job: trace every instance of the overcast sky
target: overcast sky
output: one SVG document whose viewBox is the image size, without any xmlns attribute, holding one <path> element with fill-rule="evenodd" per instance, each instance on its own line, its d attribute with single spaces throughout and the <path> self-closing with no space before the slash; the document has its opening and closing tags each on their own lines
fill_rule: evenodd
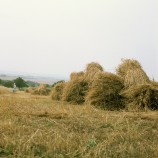
<svg viewBox="0 0 158 158">
<path fill-rule="evenodd" d="M 114 72 L 116 68 L 121 61 L 121 58 L 133 58 L 138 60 L 142 65 L 144 69 L 150 77 L 158 80 L 158 0 L 24 0 L 0 0 L 0 71 L 9 71 L 23 73 L 50 74 L 59 74 L 67 77 L 71 72 L 84 70 L 87 63 L 94 61 L 100 63 L 106 71 Z"/>
</svg>

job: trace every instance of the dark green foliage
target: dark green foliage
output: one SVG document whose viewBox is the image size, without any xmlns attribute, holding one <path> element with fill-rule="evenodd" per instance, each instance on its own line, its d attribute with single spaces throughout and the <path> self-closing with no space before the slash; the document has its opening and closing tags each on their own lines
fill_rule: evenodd
<svg viewBox="0 0 158 158">
<path fill-rule="evenodd" d="M 52 87 L 56 87 L 54 86 L 57 85 L 59 83 L 64 83 L 66 81 L 63 80 L 59 80 L 61 81 L 58 81 L 54 83 L 53 83 Z"/>
<path fill-rule="evenodd" d="M 2 80 L 1 83 L 2 85 L 9 88 L 13 87 L 14 82 L 10 80 Z"/>
<path fill-rule="evenodd" d="M 11 155 L 13 155 L 13 151 L 12 151 L 9 149 L 7 149 L 0 147 L 0 157 L 7 157 Z"/>
<path fill-rule="evenodd" d="M 4 80 L 0 79 L 0 85 L 2 85 L 3 81 Z"/>
<path fill-rule="evenodd" d="M 4 86 L 5 87 L 12 88 L 14 84 L 15 83 L 18 88 L 28 87 L 29 85 L 27 83 L 28 82 L 29 83 L 32 81 L 28 81 L 26 82 L 25 80 L 24 80 L 20 77 L 19 77 L 14 80 L 4 80 L 0 79 L 0 84 Z"/>
<path fill-rule="evenodd" d="M 27 87 L 28 87 L 28 86 L 25 80 L 24 80 L 20 77 L 19 77 L 15 79 L 14 82 L 18 88 Z"/>
</svg>

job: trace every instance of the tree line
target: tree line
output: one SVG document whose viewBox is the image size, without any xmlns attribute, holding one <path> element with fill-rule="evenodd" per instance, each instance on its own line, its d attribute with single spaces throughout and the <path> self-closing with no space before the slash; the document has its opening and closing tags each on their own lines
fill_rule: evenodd
<svg viewBox="0 0 158 158">
<path fill-rule="evenodd" d="M 26 81 L 20 77 L 17 78 L 13 80 L 4 80 L 0 79 L 0 85 L 10 88 L 12 88 L 14 83 L 15 83 L 18 88 L 30 87 L 34 87 L 39 85 L 39 83 L 30 81 Z"/>
</svg>

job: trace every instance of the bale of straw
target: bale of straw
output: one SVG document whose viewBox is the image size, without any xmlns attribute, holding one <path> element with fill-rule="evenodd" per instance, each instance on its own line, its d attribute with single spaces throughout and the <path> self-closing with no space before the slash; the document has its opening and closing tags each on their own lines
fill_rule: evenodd
<svg viewBox="0 0 158 158">
<path fill-rule="evenodd" d="M 86 99 L 86 103 L 91 104 L 89 105 L 94 105 L 94 106 L 109 110 L 113 110 L 123 108 L 124 106 L 122 99 L 122 98 L 119 94 L 120 92 L 123 88 L 124 87 L 122 79 L 118 76 L 114 74 L 105 72 L 101 72 L 103 73 L 99 73 L 96 80 L 95 79 L 90 88 L 90 89 L 87 94 Z"/>
<path fill-rule="evenodd" d="M 78 72 L 74 72 L 70 74 L 70 80 L 76 80 L 84 78 L 84 72 L 82 71 Z"/>
<path fill-rule="evenodd" d="M 52 92 L 51 97 L 53 100 L 61 100 L 62 98 L 63 90 L 65 86 L 65 83 L 63 82 L 59 83 L 57 83 L 53 88 Z"/>
<path fill-rule="evenodd" d="M 48 88 L 47 88 L 45 84 L 40 84 L 32 93 L 32 94 L 37 95 L 45 95 L 46 96 L 50 94 L 51 90 Z"/>
<path fill-rule="evenodd" d="M 28 93 L 33 93 L 35 89 L 35 87 L 29 87 L 27 88 L 26 88 L 25 92 Z"/>
<path fill-rule="evenodd" d="M 85 71 L 85 80 L 87 80 L 89 82 L 93 82 L 97 76 L 97 74 L 103 71 L 103 67 L 99 64 L 95 62 L 90 62 L 92 63 L 87 64 Z"/>
<path fill-rule="evenodd" d="M 138 61 L 137 60 L 129 59 L 122 59 L 122 63 L 117 67 L 116 71 L 117 75 L 118 75 L 124 79 L 124 78 L 129 70 L 142 69 L 142 67 Z"/>
<path fill-rule="evenodd" d="M 128 70 L 124 78 L 124 84 L 126 88 L 128 88 L 134 86 L 146 84 L 150 82 L 149 78 L 145 72 L 141 69 L 137 68 L 138 69 L 134 69 Z"/>
<path fill-rule="evenodd" d="M 66 83 L 66 84 L 63 91 L 62 100 L 65 101 L 69 102 L 73 104 L 81 104 L 85 102 L 85 96 L 88 89 L 88 82 L 82 79 L 78 80 L 72 80 Z"/>
<path fill-rule="evenodd" d="M 138 110 L 149 109 L 153 110 L 158 109 L 158 87 L 157 87 L 152 84 L 144 84 L 142 85 L 138 85 L 134 87 L 132 87 L 122 92 L 121 91 L 121 95 L 125 98 L 126 104 L 127 106 L 125 107 L 129 110 L 138 111 Z"/>
</svg>

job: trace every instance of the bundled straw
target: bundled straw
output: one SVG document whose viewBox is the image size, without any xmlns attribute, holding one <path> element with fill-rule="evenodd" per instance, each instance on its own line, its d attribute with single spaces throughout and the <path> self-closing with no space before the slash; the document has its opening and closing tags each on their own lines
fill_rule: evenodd
<svg viewBox="0 0 158 158">
<path fill-rule="evenodd" d="M 127 74 L 127 73 L 129 70 L 142 69 L 141 65 L 140 64 L 137 60 L 127 59 L 122 59 L 122 63 L 120 64 L 116 70 L 117 74 L 124 79 L 124 78 Z"/>
<path fill-rule="evenodd" d="M 150 81 L 148 77 L 145 72 L 141 69 L 137 68 L 138 69 L 134 69 L 128 70 L 124 78 L 124 84 L 126 88 L 128 88 L 134 86 L 146 84 L 150 82 Z"/>
<path fill-rule="evenodd" d="M 93 82 L 91 87 L 86 97 L 86 102 L 97 107 L 99 107 L 110 110 L 119 109 L 123 107 L 124 106 L 122 100 L 121 96 L 119 94 L 123 87 L 123 82 L 120 77 L 111 73 L 104 73 L 102 72 L 98 74 L 97 79 Z"/>
<path fill-rule="evenodd" d="M 99 64 L 94 62 L 92 62 L 88 64 L 85 71 L 85 79 L 89 82 L 90 82 L 94 81 L 98 73 L 102 72 L 103 71 L 103 67 Z"/>
<path fill-rule="evenodd" d="M 62 98 L 63 90 L 65 86 L 65 83 L 63 82 L 59 83 L 57 83 L 53 89 L 52 92 L 51 96 L 53 100 L 61 100 Z"/>
<path fill-rule="evenodd" d="M 34 87 L 29 87 L 27 88 L 26 88 L 25 92 L 28 93 L 33 93 L 36 88 Z"/>
<path fill-rule="evenodd" d="M 155 85 L 149 84 L 146 84 L 142 85 L 138 85 L 127 90 L 122 93 L 122 96 L 125 97 L 127 106 L 127 109 L 136 111 L 138 110 L 147 109 L 151 109 L 153 110 L 158 109 L 158 87 L 153 86 Z"/>
<path fill-rule="evenodd" d="M 81 104 L 85 102 L 85 95 L 88 89 L 88 82 L 84 81 L 86 80 L 81 79 L 79 80 L 74 80 L 67 82 L 63 91 L 62 100 L 75 104 Z"/>
<path fill-rule="evenodd" d="M 76 80 L 84 78 L 84 72 L 82 71 L 78 72 L 74 72 L 70 74 L 70 80 Z"/>
<path fill-rule="evenodd" d="M 32 94 L 39 95 L 45 95 L 45 96 L 50 94 L 51 90 L 48 88 L 47 88 L 45 84 L 41 84 L 40 86 L 35 89 L 32 93 Z"/>
</svg>

